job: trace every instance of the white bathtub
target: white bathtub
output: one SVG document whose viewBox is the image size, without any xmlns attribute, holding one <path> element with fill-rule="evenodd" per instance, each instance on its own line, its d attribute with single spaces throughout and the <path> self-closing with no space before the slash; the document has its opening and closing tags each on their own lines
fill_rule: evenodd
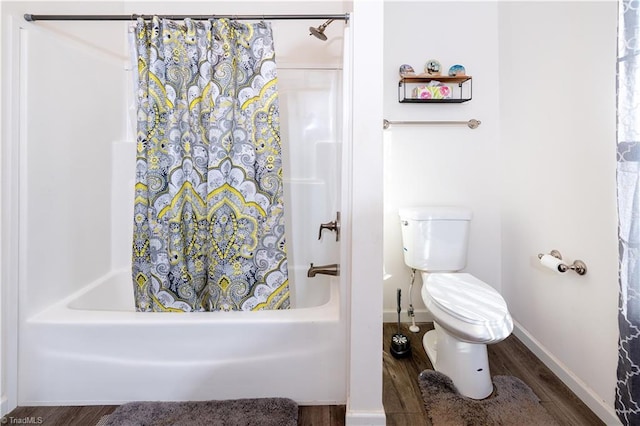
<svg viewBox="0 0 640 426">
<path fill-rule="evenodd" d="M 129 271 L 118 271 L 102 278 L 26 320 L 21 331 L 21 347 L 35 349 L 20 352 L 20 405 L 72 405 L 117 404 L 130 401 L 157 400 L 178 401 L 280 396 L 292 398 L 301 404 L 321 404 L 344 403 L 346 399 L 346 336 L 343 317 L 342 326 L 339 278 L 320 276 L 306 280 L 293 289 L 293 309 L 282 311 L 187 313 L 138 313 L 133 310 L 133 292 Z"/>
</svg>

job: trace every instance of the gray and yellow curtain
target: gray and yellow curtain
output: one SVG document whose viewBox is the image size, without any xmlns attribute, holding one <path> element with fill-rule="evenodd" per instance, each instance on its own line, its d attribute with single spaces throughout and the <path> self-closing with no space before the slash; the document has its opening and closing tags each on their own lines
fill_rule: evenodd
<svg viewBox="0 0 640 426">
<path fill-rule="evenodd" d="M 617 82 L 617 166 L 619 253 L 619 283 L 620 287 L 619 306 L 619 350 L 615 407 L 618 417 L 624 425 L 640 425 L 640 60 L 640 1 L 621 0 L 619 4 Z"/>
<path fill-rule="evenodd" d="M 172 21 L 155 17 L 152 21 L 139 20 L 131 31 L 137 64 L 137 150 L 132 274 L 137 311 L 216 311 L 278 309 L 290 307 L 284 226 L 282 171 L 276 69 L 273 38 L 270 23 L 247 24 L 225 19 Z"/>
</svg>

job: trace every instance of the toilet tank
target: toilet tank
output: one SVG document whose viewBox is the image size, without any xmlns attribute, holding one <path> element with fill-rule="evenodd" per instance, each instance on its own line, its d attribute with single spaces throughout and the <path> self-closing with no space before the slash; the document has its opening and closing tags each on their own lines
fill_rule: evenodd
<svg viewBox="0 0 640 426">
<path fill-rule="evenodd" d="M 417 270 L 430 271 L 455 271 L 462 270 L 466 266 L 469 225 L 472 215 L 471 209 L 462 207 L 424 206 L 420 207 L 401 208 L 399 212 L 401 223 L 404 259 L 406 265 Z"/>
</svg>

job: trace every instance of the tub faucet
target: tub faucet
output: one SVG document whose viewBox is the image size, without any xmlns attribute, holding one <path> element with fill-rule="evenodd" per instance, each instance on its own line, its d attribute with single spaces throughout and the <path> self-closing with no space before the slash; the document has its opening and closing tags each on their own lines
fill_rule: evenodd
<svg viewBox="0 0 640 426">
<path fill-rule="evenodd" d="M 307 275 L 309 277 L 315 277 L 316 274 L 321 274 L 335 276 L 339 276 L 340 268 L 338 264 L 332 264 L 319 266 L 315 266 L 311 262 Z"/>
</svg>

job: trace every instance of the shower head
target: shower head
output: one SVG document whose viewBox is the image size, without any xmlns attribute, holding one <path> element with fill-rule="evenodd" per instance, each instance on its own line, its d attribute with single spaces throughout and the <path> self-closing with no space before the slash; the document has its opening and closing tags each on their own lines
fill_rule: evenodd
<svg viewBox="0 0 640 426">
<path fill-rule="evenodd" d="M 318 27 L 309 27 L 310 35 L 312 35 L 323 41 L 327 41 L 327 37 L 324 33 L 324 32 L 326 28 L 330 23 L 334 21 L 334 19 L 330 19 Z"/>
</svg>

